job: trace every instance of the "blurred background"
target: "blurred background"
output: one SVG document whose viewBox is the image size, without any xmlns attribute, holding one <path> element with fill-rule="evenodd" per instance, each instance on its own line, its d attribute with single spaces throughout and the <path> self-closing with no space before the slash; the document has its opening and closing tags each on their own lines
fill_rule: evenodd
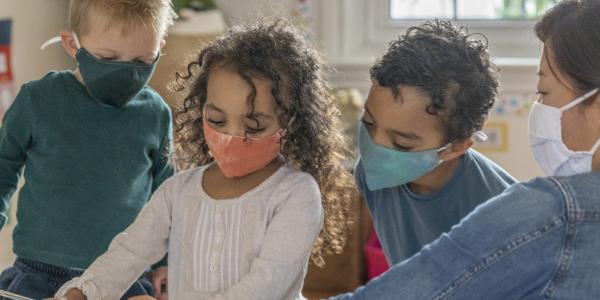
<svg viewBox="0 0 600 300">
<path fill-rule="evenodd" d="M 534 98 L 537 64 L 541 46 L 534 37 L 532 31 L 535 19 L 558 1 L 548 0 L 280 0 L 172 0 L 180 17 L 169 33 L 167 45 L 151 84 L 173 106 L 177 106 L 177 99 L 167 90 L 167 85 L 174 77 L 174 72 L 181 69 L 194 49 L 203 42 L 212 40 L 230 26 L 244 21 L 253 15 L 268 14 L 290 18 L 295 24 L 306 29 L 307 35 L 323 52 L 327 60 L 336 70 L 331 76 L 349 134 L 353 135 L 370 82 L 368 72 L 370 65 L 386 49 L 388 42 L 404 32 L 406 28 L 432 18 L 449 19 L 460 25 L 468 26 L 470 33 L 482 33 L 488 38 L 490 50 L 496 63 L 500 67 L 501 93 L 493 109 L 484 131 L 489 135 L 488 141 L 478 144 L 476 148 L 502 166 L 520 180 L 527 180 L 541 174 L 529 150 L 527 135 L 527 117 L 530 104 Z M 0 115 L 9 106 L 18 88 L 24 83 L 41 77 L 50 70 L 59 70 L 76 67 L 59 44 L 40 51 L 40 45 L 67 27 L 68 0 L 0 0 Z M 370 233 L 370 220 L 358 195 L 353 214 L 356 224 L 344 253 L 327 258 L 327 267 L 323 269 L 311 267 L 306 282 L 305 294 L 309 297 L 317 297 L 351 290 L 386 268 L 385 261 Z M 14 261 L 10 236 L 16 220 L 12 208 L 13 217 L 0 233 L 0 270 Z M 16 208 L 17 199 L 13 199 L 11 207 Z"/>
</svg>

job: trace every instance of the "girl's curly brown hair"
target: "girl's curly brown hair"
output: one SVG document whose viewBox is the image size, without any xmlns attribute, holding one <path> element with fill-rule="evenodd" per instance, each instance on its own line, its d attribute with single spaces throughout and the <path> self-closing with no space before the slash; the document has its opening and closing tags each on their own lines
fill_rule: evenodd
<svg viewBox="0 0 600 300">
<path fill-rule="evenodd" d="M 175 123 L 176 164 L 185 169 L 204 165 L 212 161 L 203 132 L 202 110 L 206 101 L 208 79 L 211 69 L 216 66 L 230 68 L 238 73 L 253 89 L 247 100 L 252 112 L 256 89 L 250 78 L 264 78 L 272 81 L 272 94 L 280 109 L 279 122 L 288 133 L 281 153 L 288 163 L 312 175 L 320 185 L 325 222 L 311 253 L 311 261 L 321 267 L 324 263 L 323 256 L 327 254 L 340 253 L 344 246 L 350 222 L 348 216 L 352 192 L 351 178 L 343 163 L 350 153 L 341 128 L 339 113 L 332 91 L 324 76 L 324 64 L 318 52 L 311 47 L 301 32 L 284 20 L 268 21 L 263 20 L 252 24 L 233 27 L 225 34 L 205 46 L 188 66 L 185 74 L 177 73 L 173 87 L 175 91 L 181 92 L 187 89 L 183 104 L 176 112 Z"/>
</svg>

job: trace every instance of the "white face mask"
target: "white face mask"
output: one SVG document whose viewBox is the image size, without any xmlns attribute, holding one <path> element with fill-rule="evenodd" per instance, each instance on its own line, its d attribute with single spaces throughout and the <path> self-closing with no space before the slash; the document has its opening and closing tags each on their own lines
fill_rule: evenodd
<svg viewBox="0 0 600 300">
<path fill-rule="evenodd" d="M 594 89 L 564 106 L 560 108 L 549 106 L 538 102 L 534 102 L 529 114 L 529 130 L 530 144 L 534 157 L 546 175 L 551 176 L 568 176 L 590 172 L 592 171 L 592 161 L 593 155 L 600 146 L 600 138 L 594 145 L 590 151 L 573 151 L 567 148 L 562 139 L 562 132 L 561 119 L 563 112 L 568 110 L 581 103 L 593 95 L 597 93 L 599 89 Z"/>
</svg>

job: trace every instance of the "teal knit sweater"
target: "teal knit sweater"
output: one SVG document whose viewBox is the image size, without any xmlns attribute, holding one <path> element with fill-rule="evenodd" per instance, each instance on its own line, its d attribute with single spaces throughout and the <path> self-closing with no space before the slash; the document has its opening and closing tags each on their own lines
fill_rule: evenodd
<svg viewBox="0 0 600 300">
<path fill-rule="evenodd" d="M 50 73 L 41 79 L 24 85 L 10 108 L 5 114 L 0 134 L 0 229 L 4 225 L 9 201 L 16 188 L 19 177 L 23 174 L 26 183 L 19 193 L 17 216 L 18 223 L 13 234 L 14 246 L 13 250 L 18 257 L 33 259 L 53 265 L 76 268 L 86 268 L 107 249 L 112 238 L 132 223 L 154 190 L 167 178 L 173 174 L 173 168 L 168 164 L 167 156 L 172 140 L 170 109 L 156 92 L 147 87 L 123 108 L 116 108 L 99 102 L 90 96 L 85 88 L 70 71 Z M 9 251 L 1 245 L 0 251 Z"/>
</svg>

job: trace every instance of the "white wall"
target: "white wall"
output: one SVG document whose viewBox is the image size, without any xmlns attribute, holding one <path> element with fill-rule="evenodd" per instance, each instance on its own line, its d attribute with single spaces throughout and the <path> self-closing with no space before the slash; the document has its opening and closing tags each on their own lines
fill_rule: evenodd
<svg viewBox="0 0 600 300">
<path fill-rule="evenodd" d="M 16 86 L 20 87 L 25 82 L 39 78 L 50 70 L 60 70 L 72 66 L 70 59 L 64 52 L 61 46 L 57 45 L 48 48 L 44 51 L 40 51 L 40 45 L 49 38 L 57 35 L 60 30 L 67 28 L 67 16 L 68 0 L 0 0 L 0 19 L 11 18 L 13 22 L 12 39 L 12 63 Z M 11 224 L 0 231 L 0 270 L 10 264 L 14 258 L 12 254 L 12 242 L 10 237 L 14 226 L 14 217 Z M 16 200 L 14 196 L 11 202 L 15 207 Z"/>
<path fill-rule="evenodd" d="M 274 12 L 273 8 L 281 10 L 286 14 L 290 12 L 294 5 L 295 0 L 215 0 L 218 7 L 223 13 L 228 24 L 233 24 L 248 17 L 248 14 L 254 15 L 261 14 L 270 14 Z"/>
</svg>

